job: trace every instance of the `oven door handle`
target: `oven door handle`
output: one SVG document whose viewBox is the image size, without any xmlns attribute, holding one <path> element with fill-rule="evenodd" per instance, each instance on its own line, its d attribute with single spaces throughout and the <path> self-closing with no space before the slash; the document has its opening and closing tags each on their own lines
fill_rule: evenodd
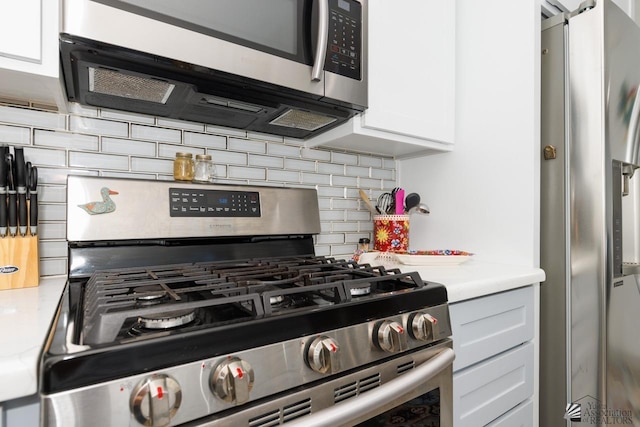
<svg viewBox="0 0 640 427">
<path fill-rule="evenodd" d="M 452 363 L 454 359 L 454 351 L 450 348 L 445 348 L 420 366 L 385 384 L 348 401 L 331 407 L 287 423 L 286 427 L 332 427 L 342 425 L 350 425 L 356 420 L 364 416 L 371 416 L 372 408 L 379 408 L 386 405 L 402 396 L 408 395 L 419 386 L 433 378 Z"/>
</svg>

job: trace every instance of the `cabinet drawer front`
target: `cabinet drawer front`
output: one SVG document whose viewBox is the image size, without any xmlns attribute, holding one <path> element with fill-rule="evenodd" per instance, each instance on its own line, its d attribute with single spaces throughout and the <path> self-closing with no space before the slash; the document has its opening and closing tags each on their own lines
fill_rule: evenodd
<svg viewBox="0 0 640 427">
<path fill-rule="evenodd" d="M 533 427 L 534 412 L 533 409 L 533 401 L 529 399 L 496 420 L 487 425 L 490 427 Z"/>
<path fill-rule="evenodd" d="M 473 427 L 484 425 L 496 419 L 533 395 L 533 370 L 534 346 L 531 342 L 516 348 L 454 374 L 453 379 L 454 411 L 454 426 L 459 427 L 469 426 Z"/>
<path fill-rule="evenodd" d="M 455 372 L 532 339 L 534 334 L 534 290 L 531 285 L 523 288 L 487 296 L 450 305 L 454 349 L 456 356 L 453 366 Z"/>
</svg>

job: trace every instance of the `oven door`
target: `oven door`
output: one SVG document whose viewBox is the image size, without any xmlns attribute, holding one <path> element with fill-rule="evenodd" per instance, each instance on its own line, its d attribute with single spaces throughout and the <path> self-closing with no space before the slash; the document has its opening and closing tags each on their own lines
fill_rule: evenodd
<svg viewBox="0 0 640 427">
<path fill-rule="evenodd" d="M 440 344 L 439 348 L 426 351 L 429 357 L 414 368 L 375 389 L 362 394 L 352 400 L 342 403 L 298 419 L 290 423 L 286 423 L 287 427 L 384 426 L 416 426 L 453 427 L 452 402 L 452 365 L 455 352 L 446 344 Z"/>
<path fill-rule="evenodd" d="M 376 364 L 340 375 L 319 383 L 250 405 L 239 407 L 234 411 L 216 414 L 188 425 L 202 427 L 234 427 L 238 426 L 269 427 L 283 424 L 288 427 L 393 426 L 414 426 L 453 427 L 452 396 L 452 365 L 454 357 L 451 340 L 447 339 L 439 344 L 410 353 L 386 359 Z"/>
</svg>

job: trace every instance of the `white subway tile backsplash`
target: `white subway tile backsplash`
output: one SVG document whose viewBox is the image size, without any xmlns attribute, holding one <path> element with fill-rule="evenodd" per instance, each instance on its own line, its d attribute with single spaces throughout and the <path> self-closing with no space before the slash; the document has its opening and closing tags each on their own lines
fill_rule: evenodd
<svg viewBox="0 0 640 427">
<path fill-rule="evenodd" d="M 24 147 L 24 153 L 25 161 L 31 161 L 31 163 L 39 167 L 42 166 L 58 166 L 62 167 L 67 166 L 66 154 L 65 151 L 50 149 L 28 147 Z"/>
<path fill-rule="evenodd" d="M 36 129 L 34 132 L 34 145 L 39 146 L 45 146 L 66 149 L 71 149 L 93 151 L 98 151 L 99 147 L 99 139 L 97 136 L 77 134 Z"/>
<path fill-rule="evenodd" d="M 66 203 L 66 187 L 62 186 L 39 185 L 37 189 L 38 193 L 38 201 L 41 203 Z"/>
<path fill-rule="evenodd" d="M 131 170 L 137 172 L 154 172 L 164 174 L 173 174 L 173 160 L 155 159 L 149 158 L 135 157 L 131 157 Z"/>
<path fill-rule="evenodd" d="M 333 175 L 331 180 L 331 184 L 333 185 L 342 186 L 350 186 L 354 187 L 358 186 L 358 179 L 355 177 L 342 176 L 338 175 Z"/>
<path fill-rule="evenodd" d="M 39 110 L 23 106 L 0 106 L 0 143 L 25 146 L 25 157 L 39 168 L 39 182 L 41 259 L 40 270 L 42 275 L 67 274 L 66 215 L 66 182 L 68 174 L 172 181 L 174 154 L 179 151 L 211 154 L 216 168 L 216 183 L 243 184 L 313 188 L 317 189 L 322 231 L 315 238 L 316 254 L 349 258 L 360 237 L 371 237 L 373 226 L 370 214 L 360 200 L 358 189 L 363 188 L 373 201 L 383 191 L 389 191 L 396 185 L 396 160 L 374 155 L 337 151 L 322 147 L 309 148 L 300 140 L 177 120 L 82 106 L 72 103 L 67 114 Z"/>
<path fill-rule="evenodd" d="M 339 164 L 323 163 L 319 162 L 317 166 L 317 170 L 319 173 L 328 174 L 333 174 L 344 175 L 345 173 L 345 165 Z"/>
<path fill-rule="evenodd" d="M 64 258 L 67 254 L 67 249 L 68 245 L 66 240 L 45 240 L 40 242 L 38 248 L 40 257 L 45 258 Z"/>
<path fill-rule="evenodd" d="M 14 126 L 0 125 L 0 144 L 19 145 L 29 145 L 31 142 L 31 132 L 30 128 Z"/>
<path fill-rule="evenodd" d="M 70 130 L 74 132 L 121 137 L 128 137 L 129 131 L 129 123 L 107 120 L 77 116 L 71 116 L 69 122 Z"/>
<path fill-rule="evenodd" d="M 351 166 L 347 165 L 345 169 L 346 169 L 346 175 L 358 177 L 369 177 L 370 175 L 370 168 L 366 167 L 356 166 Z"/>
<path fill-rule="evenodd" d="M 31 161 L 38 167 L 38 180 L 39 184 L 59 184 L 66 185 L 68 175 L 98 176 L 99 175 L 98 171 L 92 170 L 73 169 L 61 168 L 52 168 L 40 167 L 39 158 Z"/>
<path fill-rule="evenodd" d="M 158 145 L 154 142 L 148 142 L 124 139 L 105 137 L 103 137 L 101 143 L 101 150 L 103 153 L 107 153 L 155 157 Z"/>
<path fill-rule="evenodd" d="M 39 205 L 39 215 L 38 220 L 42 222 L 53 221 L 66 221 L 66 204 L 49 204 L 43 203 Z M 43 223 L 43 228 L 45 226 Z"/>
<path fill-rule="evenodd" d="M 189 130 L 197 132 L 205 132 L 205 125 L 200 123 L 183 121 L 173 119 L 163 118 L 157 118 L 157 122 L 156 122 L 158 126 L 174 128 L 178 129 Z"/>
<path fill-rule="evenodd" d="M 182 139 L 182 133 L 180 130 L 155 127 L 143 125 L 133 124 L 131 126 L 131 137 L 137 139 L 141 139 L 174 143 L 181 143 Z"/>
<path fill-rule="evenodd" d="M 148 124 L 151 125 L 155 124 L 155 118 L 153 117 L 140 114 L 119 111 L 113 110 L 108 110 L 102 109 L 99 116 L 103 118 L 117 120 L 127 122 Z"/>
<path fill-rule="evenodd" d="M 69 166 L 74 167 L 82 167 L 98 169 L 117 170 L 129 170 L 129 159 L 127 156 L 106 154 L 101 154 L 82 152 L 69 152 Z"/>
<path fill-rule="evenodd" d="M 40 274 L 42 276 L 65 275 L 68 273 L 67 260 L 66 258 L 41 258 L 39 266 Z"/>
<path fill-rule="evenodd" d="M 56 239 L 66 239 L 66 223 L 62 222 L 48 222 L 45 224 L 41 223 L 38 229 L 38 236 L 40 240 L 45 241 L 49 239 L 55 240 Z"/>
<path fill-rule="evenodd" d="M 196 146 L 203 147 L 211 149 L 218 149 L 223 150 L 227 148 L 227 138 L 223 136 L 200 133 L 190 132 L 185 131 L 183 135 L 184 144 L 188 146 Z"/>
<path fill-rule="evenodd" d="M 297 146 L 286 145 L 282 144 L 277 144 L 269 144 L 267 148 L 267 153 L 270 155 L 279 156 L 283 156 L 296 158 L 300 157 L 301 148 Z"/>
<path fill-rule="evenodd" d="M 355 232 L 359 231 L 359 226 L 358 222 L 333 222 L 332 225 L 332 231 L 335 232 Z"/>
<path fill-rule="evenodd" d="M 245 153 L 217 150 L 210 150 L 209 152 L 212 156 L 212 161 L 217 164 L 217 163 L 221 163 L 239 165 L 247 165 L 248 155 Z"/>
<path fill-rule="evenodd" d="M 243 130 L 227 128 L 220 127 L 206 124 L 205 128 L 205 132 L 210 133 L 221 135 L 229 136 L 233 136 L 243 138 L 247 138 L 247 132 Z"/>
<path fill-rule="evenodd" d="M 301 149 L 301 154 L 303 158 L 308 159 L 318 160 L 328 162 L 331 160 L 331 155 L 329 151 L 321 150 L 319 149 L 307 148 L 306 147 Z"/>
<path fill-rule="evenodd" d="M 229 138 L 228 144 L 228 148 L 235 151 L 248 152 L 262 154 L 266 154 L 266 143 L 259 141 L 252 141 L 244 139 L 233 138 Z"/>
<path fill-rule="evenodd" d="M 61 115 L 55 112 L 40 111 L 32 109 L 4 106 L 0 106 L 0 122 L 16 124 L 48 129 L 64 130 L 66 125 L 66 119 L 64 115 Z"/>
<path fill-rule="evenodd" d="M 190 147 L 182 145 L 158 144 L 158 157 L 165 157 L 175 159 L 176 152 L 183 152 L 192 153 L 194 160 L 197 154 L 205 154 L 205 150 L 203 148 L 195 147 Z"/>
<path fill-rule="evenodd" d="M 330 185 L 331 181 L 331 176 L 327 175 L 312 173 L 303 172 L 302 175 L 301 182 L 307 184 L 313 184 Z"/>
<path fill-rule="evenodd" d="M 296 171 L 275 170 L 267 170 L 267 181 L 277 181 L 289 183 L 301 183 L 301 173 Z"/>
<path fill-rule="evenodd" d="M 378 169 L 372 168 L 371 172 L 371 176 L 372 178 L 376 178 L 384 180 L 394 180 L 395 176 L 393 175 L 395 175 L 393 170 L 383 169 Z"/>
<path fill-rule="evenodd" d="M 273 157 L 262 155 L 253 154 L 249 154 L 248 161 L 249 166 L 261 166 L 274 168 L 281 169 L 284 167 L 284 159 L 279 157 Z"/>
<path fill-rule="evenodd" d="M 306 171 L 315 172 L 316 170 L 316 162 L 314 161 L 302 160 L 285 158 L 284 161 L 284 165 L 285 169 L 294 170 Z"/>
<path fill-rule="evenodd" d="M 381 168 L 383 162 L 381 158 L 377 157 L 367 156 L 363 155 L 359 155 L 359 164 L 362 166 L 373 167 L 371 168 L 377 169 Z"/>
<path fill-rule="evenodd" d="M 265 180 L 266 178 L 266 170 L 262 168 L 253 168 L 233 166 L 228 166 L 228 177 L 238 179 L 238 178 L 242 179 Z"/>
<path fill-rule="evenodd" d="M 362 188 L 383 189 L 383 180 L 379 179 L 367 178 L 359 178 L 359 186 Z"/>
<path fill-rule="evenodd" d="M 332 152 L 331 154 L 331 158 L 333 163 L 340 163 L 352 165 L 357 165 L 358 163 L 358 155 L 338 152 Z"/>
</svg>

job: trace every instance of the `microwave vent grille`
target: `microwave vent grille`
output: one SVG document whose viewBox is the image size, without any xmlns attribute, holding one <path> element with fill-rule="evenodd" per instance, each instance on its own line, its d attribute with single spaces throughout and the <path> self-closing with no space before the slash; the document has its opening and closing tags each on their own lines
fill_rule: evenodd
<svg viewBox="0 0 640 427">
<path fill-rule="evenodd" d="M 269 123 L 278 126 L 301 129 L 309 131 L 314 131 L 336 121 L 336 118 L 302 110 L 292 109 L 286 110 L 286 112 Z"/>
<path fill-rule="evenodd" d="M 165 104 L 176 86 L 165 81 L 131 75 L 107 69 L 89 67 L 89 89 L 91 92 L 144 101 Z"/>
</svg>

